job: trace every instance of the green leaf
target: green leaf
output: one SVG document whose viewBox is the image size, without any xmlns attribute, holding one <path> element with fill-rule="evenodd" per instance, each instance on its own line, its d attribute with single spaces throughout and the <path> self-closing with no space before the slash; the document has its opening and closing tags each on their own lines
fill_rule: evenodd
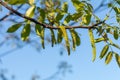
<svg viewBox="0 0 120 80">
<path fill-rule="evenodd" d="M 58 29 L 57 39 L 57 43 L 61 43 L 63 38 L 63 34 L 61 29 Z"/>
<path fill-rule="evenodd" d="M 26 12 L 25 15 L 31 18 L 34 16 L 35 6 L 36 5 L 32 5 Z"/>
<path fill-rule="evenodd" d="M 37 8 L 40 13 L 39 19 L 37 19 L 41 22 L 44 22 L 45 20 L 46 14 L 44 9 L 38 8 Z"/>
<path fill-rule="evenodd" d="M 59 26 L 60 30 L 61 29 L 63 36 L 64 40 L 65 39 L 67 51 L 68 51 L 68 55 L 70 55 L 70 45 L 68 37 L 66 30 L 64 26 Z"/>
<path fill-rule="evenodd" d="M 68 2 L 64 2 L 62 6 L 62 9 L 66 14 L 68 10 Z"/>
<path fill-rule="evenodd" d="M 100 57 L 101 60 L 106 54 L 109 48 L 109 45 L 105 45 L 101 52 Z"/>
<path fill-rule="evenodd" d="M 24 41 L 28 40 L 29 34 L 30 36 L 31 29 L 30 24 L 26 24 L 23 29 L 21 33 L 21 39 Z"/>
<path fill-rule="evenodd" d="M 62 18 L 64 17 L 64 13 L 63 12 L 59 12 L 56 17 L 56 21 L 59 23 Z"/>
<path fill-rule="evenodd" d="M 77 12 L 80 12 L 84 10 L 85 3 L 84 5 L 84 3 L 79 1 L 80 0 L 71 0 Z"/>
<path fill-rule="evenodd" d="M 37 35 L 40 36 L 41 36 L 42 27 L 38 24 L 36 24 L 35 29 Z"/>
<path fill-rule="evenodd" d="M 116 61 L 119 67 L 120 67 L 120 56 L 116 53 L 115 55 Z"/>
<path fill-rule="evenodd" d="M 64 24 L 67 25 L 71 20 L 72 16 L 69 14 L 65 17 Z"/>
<path fill-rule="evenodd" d="M 116 14 L 116 20 L 120 25 L 120 15 L 118 14 Z"/>
<path fill-rule="evenodd" d="M 111 44 L 111 45 L 119 49 L 120 49 L 120 46 L 118 44 L 112 43 Z"/>
<path fill-rule="evenodd" d="M 120 5 L 120 0 L 115 0 L 119 5 Z"/>
<path fill-rule="evenodd" d="M 35 29 L 37 35 L 40 36 L 41 40 L 42 48 L 45 49 L 44 39 L 44 35 L 45 31 L 43 27 L 42 27 L 38 24 L 36 24 Z"/>
<path fill-rule="evenodd" d="M 98 26 L 100 27 L 96 28 L 97 30 L 98 36 L 101 36 L 104 32 L 104 30 L 102 26 Z"/>
<path fill-rule="evenodd" d="M 88 25 L 90 24 L 91 20 L 91 14 L 85 14 L 82 18 L 82 20 L 83 24 Z"/>
<path fill-rule="evenodd" d="M 50 29 L 51 33 L 51 37 L 52 45 L 53 48 L 54 44 L 56 44 L 55 34 L 54 33 L 53 29 Z"/>
<path fill-rule="evenodd" d="M 115 28 L 114 31 L 114 36 L 113 34 L 114 38 L 114 39 L 118 40 L 118 36 L 119 37 L 117 28 Z"/>
<path fill-rule="evenodd" d="M 120 14 L 120 8 L 116 7 L 113 8 L 116 13 L 116 14 Z"/>
<path fill-rule="evenodd" d="M 93 29 L 89 29 L 89 35 L 91 43 L 93 56 L 92 60 L 93 62 L 96 58 L 96 49 L 94 37 L 92 30 Z"/>
<path fill-rule="evenodd" d="M 93 12 L 93 6 L 91 4 L 87 3 L 88 11 Z"/>
<path fill-rule="evenodd" d="M 111 50 L 107 55 L 105 61 L 106 64 L 109 64 L 112 59 L 113 55 L 113 52 Z"/>
<path fill-rule="evenodd" d="M 103 38 L 99 38 L 95 39 L 95 43 L 102 42 L 100 41 L 104 41 L 106 40 L 102 37 Z"/>
<path fill-rule="evenodd" d="M 80 38 L 77 33 L 74 29 L 71 29 L 70 31 L 72 38 L 73 46 L 73 50 L 75 50 L 76 46 L 79 46 L 80 44 Z"/>
<path fill-rule="evenodd" d="M 12 33 L 19 29 L 22 25 L 23 24 L 18 24 L 20 23 L 16 24 L 15 24 L 8 28 L 7 32 Z"/>
<path fill-rule="evenodd" d="M 78 22 L 81 17 L 82 17 L 83 13 L 84 12 L 80 12 L 78 13 L 74 13 L 71 18 L 71 20 Z"/>
<path fill-rule="evenodd" d="M 45 30 L 46 29 L 42 28 L 41 34 L 40 38 L 41 36 L 41 41 L 43 49 L 45 49 L 45 44 L 44 40 Z"/>
</svg>

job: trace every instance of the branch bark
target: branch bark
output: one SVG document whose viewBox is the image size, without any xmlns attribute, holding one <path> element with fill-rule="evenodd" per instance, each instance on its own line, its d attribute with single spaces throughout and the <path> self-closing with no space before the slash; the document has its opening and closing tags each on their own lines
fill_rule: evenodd
<svg viewBox="0 0 120 80">
<path fill-rule="evenodd" d="M 40 22 L 33 18 L 29 18 L 31 17 L 26 16 L 23 14 L 22 14 L 11 7 L 7 5 L 9 4 L 7 4 L 1 0 L 0 0 L 0 4 L 15 14 L 23 18 L 31 21 L 44 27 L 44 28 L 53 29 L 61 29 L 59 27 L 55 27 L 45 23 Z M 99 25 L 105 22 L 106 21 L 101 21 L 98 23 L 94 24 L 90 26 L 65 26 L 65 29 L 72 29 L 75 28 L 73 29 L 79 28 L 86 29 L 90 29 L 94 28 L 94 27 Z"/>
</svg>

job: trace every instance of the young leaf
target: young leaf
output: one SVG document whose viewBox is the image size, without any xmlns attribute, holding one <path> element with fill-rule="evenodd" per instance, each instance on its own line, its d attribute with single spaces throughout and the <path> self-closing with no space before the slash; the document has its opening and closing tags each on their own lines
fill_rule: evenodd
<svg viewBox="0 0 120 80">
<path fill-rule="evenodd" d="M 109 45 L 105 45 L 101 52 L 100 57 L 101 60 L 106 54 L 109 48 Z"/>
<path fill-rule="evenodd" d="M 25 15 L 31 18 L 34 16 L 35 6 L 36 5 L 32 5 L 26 12 Z"/>
<path fill-rule="evenodd" d="M 111 50 L 107 55 L 105 61 L 106 64 L 109 64 L 112 59 L 113 55 L 113 52 Z"/>
<path fill-rule="evenodd" d="M 100 41 L 104 41 L 106 40 L 102 37 L 103 38 L 99 38 L 95 39 L 95 43 L 102 42 Z"/>
<path fill-rule="evenodd" d="M 118 44 L 112 43 L 111 45 L 119 49 L 120 49 L 120 46 Z"/>
<path fill-rule="evenodd" d="M 52 45 L 53 48 L 54 44 L 56 44 L 55 34 L 54 33 L 53 29 L 50 29 L 51 33 L 51 37 Z"/>
<path fill-rule="evenodd" d="M 29 34 L 30 36 L 31 27 L 30 29 L 30 24 L 26 24 L 23 29 L 21 33 L 21 38 L 23 41 L 28 40 Z"/>
<path fill-rule="evenodd" d="M 18 24 L 20 23 L 12 25 L 10 28 L 8 28 L 7 32 L 12 33 L 19 29 L 22 25 L 23 24 Z"/>
<path fill-rule="evenodd" d="M 62 32 L 64 40 L 65 39 L 67 51 L 68 51 L 68 55 L 70 55 L 70 45 L 68 37 L 66 30 L 64 26 L 59 26 L 59 27 Z"/>
<path fill-rule="evenodd" d="M 96 58 L 96 48 L 95 44 L 94 37 L 92 30 L 93 29 L 89 29 L 89 35 L 92 48 L 93 57 L 92 60 L 93 62 Z"/>
<path fill-rule="evenodd" d="M 75 35 L 72 31 L 71 29 L 70 31 L 72 38 L 73 47 L 72 47 L 74 51 L 76 48 L 76 39 Z"/>
<path fill-rule="evenodd" d="M 120 56 L 117 54 L 115 54 L 116 61 L 119 67 L 120 67 Z"/>
</svg>

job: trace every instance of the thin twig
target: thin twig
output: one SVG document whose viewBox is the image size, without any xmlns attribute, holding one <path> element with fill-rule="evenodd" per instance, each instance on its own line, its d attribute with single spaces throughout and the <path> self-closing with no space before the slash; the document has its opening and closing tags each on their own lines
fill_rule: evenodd
<svg viewBox="0 0 120 80">
<path fill-rule="evenodd" d="M 0 19 L 0 22 L 4 20 L 9 16 L 13 14 L 14 13 L 10 11 L 9 13 L 4 16 Z M 23 5 L 19 5 L 21 6 L 17 6 L 19 7 L 15 10 L 19 10 Z"/>
<path fill-rule="evenodd" d="M 48 24 L 43 23 L 36 20 L 27 16 L 26 16 L 15 10 L 11 7 L 6 4 L 6 3 L 1 0 L 0 0 L 0 4 L 5 7 L 12 12 L 19 16 L 23 18 L 31 21 L 44 27 L 44 28 L 55 29 L 61 29 L 59 27 L 55 27 Z M 73 29 L 78 28 L 89 29 L 94 28 L 94 27 L 99 25 L 105 22 L 103 21 L 100 22 L 95 24 L 94 24 L 90 26 L 65 26 L 65 29 L 70 29 L 75 28 Z"/>
</svg>

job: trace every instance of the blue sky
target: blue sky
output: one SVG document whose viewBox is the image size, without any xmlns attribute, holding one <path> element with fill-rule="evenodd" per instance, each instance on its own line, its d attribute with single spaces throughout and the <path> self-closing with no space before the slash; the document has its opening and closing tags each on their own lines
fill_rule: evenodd
<svg viewBox="0 0 120 80">
<path fill-rule="evenodd" d="M 17 50 L 8 55 L 5 56 L 1 58 L 2 62 L 1 64 L 0 62 L 0 68 L 3 68 L 8 70 L 8 72 L 6 74 L 7 77 L 10 77 L 11 75 L 15 75 L 16 79 L 14 80 L 30 80 L 31 76 L 35 74 L 40 75 L 40 79 L 43 80 L 47 77 L 51 76 L 54 72 L 56 72 L 58 68 L 57 67 L 59 63 L 59 62 L 64 61 L 68 62 L 68 64 L 72 65 L 72 67 L 73 73 L 67 73 L 66 76 L 62 76 L 61 79 L 62 80 L 119 80 L 120 78 L 120 70 L 116 63 L 115 59 L 113 58 L 112 62 L 108 65 L 105 65 L 104 63 L 104 59 L 102 60 L 99 59 L 99 55 L 101 50 L 104 45 L 102 44 L 97 44 L 97 58 L 94 63 L 93 61 L 92 63 L 92 52 L 87 31 L 88 30 L 79 30 L 81 33 L 81 42 L 82 40 L 81 46 L 77 48 L 75 52 L 72 52 L 70 56 L 68 56 L 66 50 L 63 55 L 64 56 L 60 56 L 59 53 L 60 48 L 58 46 L 53 48 L 49 46 L 46 46 L 46 49 L 39 52 L 37 52 L 34 48 L 29 45 L 28 45 L 25 47 Z M 5 51 L 11 47 L 3 46 L 5 47 L 0 48 L 0 51 L 1 53 Z M 100 15 L 101 19 L 103 16 L 104 18 L 105 14 L 104 12 L 104 17 L 102 12 L 97 14 Z M 94 4 L 99 1 L 98 0 L 96 0 L 92 2 Z M 9 24 L 5 25 L 8 26 Z M 98 4 L 94 5 L 95 6 Z M 104 11 L 106 12 L 108 11 Z"/>
</svg>

